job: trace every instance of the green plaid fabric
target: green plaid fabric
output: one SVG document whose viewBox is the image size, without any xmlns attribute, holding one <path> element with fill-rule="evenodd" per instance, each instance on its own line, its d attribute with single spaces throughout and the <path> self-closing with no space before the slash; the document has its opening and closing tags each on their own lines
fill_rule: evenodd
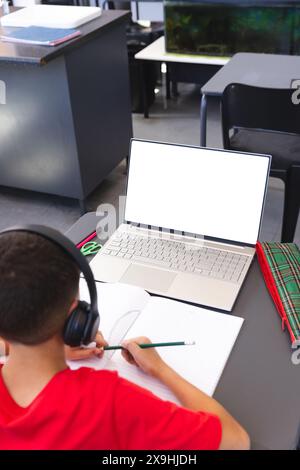
<svg viewBox="0 0 300 470">
<path fill-rule="evenodd" d="M 297 245 L 293 243 L 278 243 L 274 242 L 270 243 L 265 242 L 263 243 L 258 243 L 257 250 L 258 257 L 266 282 L 277 308 L 281 316 L 289 331 L 292 342 L 296 339 L 300 338 L 300 251 Z"/>
</svg>

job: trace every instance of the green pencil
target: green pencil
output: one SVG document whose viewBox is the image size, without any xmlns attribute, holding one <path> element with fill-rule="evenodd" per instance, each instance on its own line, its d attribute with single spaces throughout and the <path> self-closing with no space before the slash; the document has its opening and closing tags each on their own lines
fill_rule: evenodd
<svg viewBox="0 0 300 470">
<path fill-rule="evenodd" d="M 178 341 L 176 342 L 156 343 L 149 343 L 139 344 L 139 347 L 143 349 L 159 347 L 178 346 L 190 345 L 194 345 L 195 344 L 194 340 L 193 342 L 182 341 Z M 103 350 L 115 350 L 124 349 L 122 345 L 118 345 L 114 346 L 104 346 Z"/>
</svg>

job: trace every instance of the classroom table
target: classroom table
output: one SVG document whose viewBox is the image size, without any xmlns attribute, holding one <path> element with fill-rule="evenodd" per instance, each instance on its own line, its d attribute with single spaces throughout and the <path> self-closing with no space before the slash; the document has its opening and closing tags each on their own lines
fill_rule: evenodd
<svg viewBox="0 0 300 470">
<path fill-rule="evenodd" d="M 234 83 L 239 83 L 254 86 L 269 88 L 291 88 L 291 84 L 292 80 L 300 78 L 300 56 L 272 54 L 252 53 L 238 53 L 233 56 L 231 60 L 210 79 L 201 89 L 202 94 L 200 110 L 200 146 L 206 146 L 207 109 L 210 99 L 216 97 L 221 101 L 222 94 L 227 85 Z"/>
<path fill-rule="evenodd" d="M 129 11 L 103 11 L 100 17 L 80 26 L 81 36 L 55 47 L 0 42 L 0 185 L 79 199 L 84 210 L 84 200 L 128 154 L 129 142 L 132 135 L 131 107 L 126 39 L 126 26 L 130 17 Z M 0 28 L 0 34 L 4 33 L 4 28 Z M 5 28 L 6 33 L 12 28 Z"/>
<path fill-rule="evenodd" d="M 298 448 L 300 415 L 299 403 L 300 399 L 300 365 L 294 365 L 291 360 L 292 351 L 288 333 L 281 330 L 281 321 L 265 285 L 257 260 L 255 259 L 250 269 L 244 285 L 231 314 L 243 317 L 245 321 L 225 368 L 215 392 L 214 397 L 228 409 L 241 423 L 250 434 L 252 449 L 293 449 Z M 82 217 L 65 233 L 74 243 L 78 243 L 89 234 L 94 231 L 100 218 L 94 213 L 87 213 Z M 100 316 L 101 314 L 101 298 L 100 300 Z"/>
<path fill-rule="evenodd" d="M 135 59 L 141 61 L 141 73 L 143 86 L 144 114 L 145 119 L 149 117 L 149 104 L 147 98 L 145 74 L 143 63 L 149 61 L 164 63 L 168 65 L 167 72 L 167 86 L 169 82 L 169 78 L 177 82 L 181 82 L 194 83 L 202 85 L 219 70 L 222 66 L 228 62 L 229 58 L 221 57 L 216 57 L 201 55 L 193 55 L 172 53 L 166 52 L 165 45 L 165 37 L 162 36 L 140 51 L 135 55 Z M 167 98 L 170 98 L 170 91 L 168 86 L 167 89 Z"/>
</svg>

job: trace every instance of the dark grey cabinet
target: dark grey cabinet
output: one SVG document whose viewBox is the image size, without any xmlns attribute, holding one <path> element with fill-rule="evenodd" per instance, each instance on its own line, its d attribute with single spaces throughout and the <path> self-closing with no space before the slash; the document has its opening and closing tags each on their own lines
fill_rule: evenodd
<svg viewBox="0 0 300 470">
<path fill-rule="evenodd" d="M 57 47 L 31 46 L 0 42 L 0 82 L 1 86 L 0 113 L 0 185 L 36 191 L 75 198 L 82 202 L 128 153 L 129 143 L 132 133 L 131 107 L 126 40 L 126 24 L 130 16 L 127 12 L 113 11 L 104 11 L 101 17 L 79 28 L 82 33 L 80 37 Z"/>
</svg>

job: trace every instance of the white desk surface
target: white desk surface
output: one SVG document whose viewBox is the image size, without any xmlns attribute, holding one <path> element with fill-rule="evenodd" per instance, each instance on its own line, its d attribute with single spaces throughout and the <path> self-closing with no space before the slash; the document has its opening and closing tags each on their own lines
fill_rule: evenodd
<svg viewBox="0 0 300 470">
<path fill-rule="evenodd" d="M 170 53 L 165 52 L 165 38 L 166 37 L 162 36 L 136 54 L 134 58 L 141 60 L 146 60 L 164 62 L 172 62 L 183 63 L 196 64 L 221 65 L 225 65 L 230 59 L 230 57 L 219 57 L 200 55 L 193 55 Z"/>
</svg>

